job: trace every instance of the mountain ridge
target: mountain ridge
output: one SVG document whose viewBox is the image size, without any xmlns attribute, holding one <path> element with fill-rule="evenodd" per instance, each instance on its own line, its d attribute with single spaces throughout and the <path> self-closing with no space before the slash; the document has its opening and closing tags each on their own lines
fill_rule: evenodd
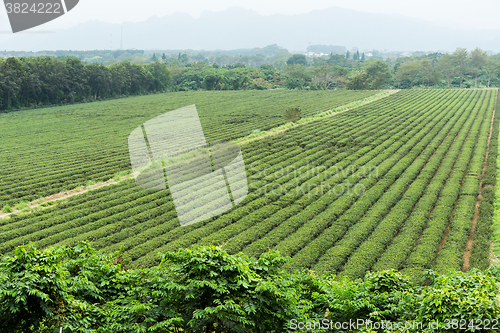
<svg viewBox="0 0 500 333">
<path fill-rule="evenodd" d="M 123 49 L 187 49 L 224 50 L 259 47 L 276 44 L 295 52 L 304 52 L 309 44 L 342 45 L 349 49 L 355 46 L 365 50 L 414 51 L 453 51 L 456 47 L 477 48 L 500 52 L 500 30 L 471 29 L 459 26 L 453 28 L 433 22 L 408 17 L 398 14 L 368 13 L 334 6 L 323 10 L 316 10 L 303 14 L 276 14 L 263 16 L 255 11 L 234 7 L 222 11 L 204 11 L 197 19 L 186 13 L 176 13 L 161 17 L 153 16 L 144 21 L 118 24 L 95 21 L 89 21 L 53 34 L 36 35 L 30 34 L 16 36 L 0 43 L 0 49 L 20 51 L 27 50 L 73 50 L 116 49 L 120 46 L 121 29 L 123 28 Z"/>
</svg>

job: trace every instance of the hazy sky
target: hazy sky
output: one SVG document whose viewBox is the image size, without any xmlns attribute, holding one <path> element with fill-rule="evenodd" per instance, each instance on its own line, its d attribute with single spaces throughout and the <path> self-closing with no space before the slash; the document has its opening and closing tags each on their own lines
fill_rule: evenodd
<svg viewBox="0 0 500 333">
<path fill-rule="evenodd" d="M 152 16 L 163 16 L 177 12 L 185 12 L 196 18 L 205 10 L 218 11 L 233 7 L 239 7 L 254 10 L 263 15 L 277 14 L 294 14 L 303 13 L 335 6 L 353 9 L 366 12 L 390 14 L 394 13 L 431 21 L 440 21 L 449 25 L 459 25 L 479 28 L 494 29 L 500 29 L 500 0 L 395 0 L 358 0 L 354 1 L 340 0 L 250 0 L 192 0 L 176 1 L 154 0 L 80 0 L 79 5 L 66 15 L 42 27 L 45 29 L 55 28 L 73 25 L 77 23 L 93 20 L 97 20 L 115 23 L 126 21 L 142 21 Z M 5 12 L 1 11 L 1 21 L 6 20 Z"/>
</svg>

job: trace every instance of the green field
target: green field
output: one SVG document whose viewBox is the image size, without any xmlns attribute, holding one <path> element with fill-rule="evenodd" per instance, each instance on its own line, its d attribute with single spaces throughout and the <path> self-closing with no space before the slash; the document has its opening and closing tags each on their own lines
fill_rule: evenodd
<svg viewBox="0 0 500 333">
<path fill-rule="evenodd" d="M 242 204 L 220 216 L 190 226 L 180 227 L 169 191 L 142 190 L 131 180 L 73 197 L 66 202 L 40 211 L 0 220 L 0 254 L 11 252 L 17 246 L 33 241 L 39 248 L 56 244 L 73 245 L 82 240 L 90 240 L 94 246 L 105 251 L 116 251 L 123 247 L 133 261 L 133 267 L 151 266 L 159 262 L 157 253 L 174 250 L 192 245 L 221 245 L 231 253 L 241 252 L 256 256 L 272 248 L 293 259 L 285 265 L 285 269 L 310 268 L 320 273 L 328 271 L 352 278 L 362 277 L 368 270 L 398 269 L 415 278 L 425 269 L 434 268 L 439 272 L 461 269 L 474 215 L 474 206 L 479 192 L 497 94 L 496 90 L 418 90 L 400 92 L 349 111 L 298 126 L 276 135 L 242 144 L 250 192 Z M 74 184 L 89 179 L 106 179 L 115 172 L 127 168 L 126 138 L 129 132 L 146 120 L 189 101 L 197 105 L 207 138 L 214 140 L 228 140 L 283 123 L 281 110 L 298 104 L 309 116 L 370 94 L 343 92 L 273 92 L 215 93 L 198 93 L 135 98 L 95 104 L 19 112 L 0 116 L 1 125 L 16 123 L 1 135 L 10 145 L 2 146 L 2 192 L 4 202 L 47 193 L 53 188 Z M 229 95 L 239 97 L 241 118 L 246 119 L 239 131 L 232 131 L 234 124 L 224 123 L 231 118 Z M 477 221 L 475 238 L 489 238 L 491 232 Z M 480 261 L 487 249 L 473 247 L 471 265 Z M 226 110 L 218 121 L 212 119 L 216 110 Z M 16 195 L 16 191 L 32 186 L 24 197 Z M 158 105 L 172 97 L 176 100 L 162 109 Z M 202 100 L 213 94 L 214 98 L 204 105 Z M 499 137 L 496 125 L 492 138 Z M 65 147 L 58 156 L 56 147 Z M 496 148 L 488 160 L 496 158 Z M 15 160 L 5 160 L 6 156 L 15 156 Z M 21 174 L 3 177 L 16 171 Z M 141 111 L 132 111 L 141 104 Z M 37 141 L 35 133 L 44 140 Z"/>
<path fill-rule="evenodd" d="M 128 156 L 127 139 L 132 130 L 146 121 L 165 112 L 193 104 L 197 107 L 207 142 L 228 141 L 251 134 L 255 130 L 267 130 L 285 123 L 284 114 L 286 109 L 292 107 L 302 107 L 302 115 L 308 117 L 377 94 L 373 91 L 225 91 L 219 92 L 184 92 L 163 94 L 115 100 L 103 102 L 14 112 L 0 115 L 0 139 L 2 143 L 0 147 L 0 208 L 7 204 L 13 205 L 23 201 L 30 201 L 86 184 L 90 180 L 98 182 L 109 180 L 116 173 L 130 169 L 130 161 Z"/>
<path fill-rule="evenodd" d="M 246 199 L 235 208 L 217 217 L 190 226 L 180 227 L 169 191 L 142 190 L 131 180 L 74 197 L 65 202 L 44 210 L 0 220 L 0 253 L 9 253 L 17 246 L 33 241 L 39 248 L 56 244 L 73 245 L 82 240 L 90 240 L 95 247 L 108 252 L 123 248 L 133 260 L 133 267 L 146 267 L 159 263 L 157 253 L 194 245 L 221 245 L 231 253 L 242 252 L 256 257 L 271 248 L 293 258 L 285 265 L 286 269 L 309 268 L 321 273 L 328 271 L 352 278 L 362 277 L 369 270 L 398 269 L 413 277 L 419 276 L 424 269 L 434 268 L 439 272 L 462 269 L 485 160 L 497 90 L 427 90 L 422 91 L 402 91 L 335 116 L 320 118 L 276 135 L 248 142 L 242 145 L 250 192 Z M 24 151 L 16 162 L 6 164 L 24 171 L 18 178 L 30 173 L 30 169 L 18 167 L 22 160 L 40 166 L 41 161 L 50 160 L 54 163 L 45 169 L 48 184 L 82 169 L 78 177 L 106 175 L 127 167 L 126 145 L 122 142 L 108 145 L 96 142 L 110 142 L 115 131 L 124 138 L 135 125 L 161 112 L 157 111 L 128 118 L 124 115 L 140 103 L 150 102 L 154 105 L 168 99 L 166 95 L 61 108 L 38 110 L 2 115 L 0 121 L 6 123 L 17 118 L 17 151 Z M 50 151 L 59 145 L 65 145 L 67 157 L 61 160 L 54 158 L 40 146 L 31 148 L 40 158 L 25 158 L 31 146 L 28 115 L 32 115 L 32 120 L 61 118 L 57 125 L 61 130 L 51 141 L 45 143 Z M 285 105 L 300 104 L 309 114 L 341 104 L 363 95 L 300 93 L 301 100 Z M 65 137 L 64 117 L 76 124 L 79 116 L 85 119 L 85 124 L 94 121 L 89 111 L 102 106 L 101 115 L 106 121 L 87 127 L 94 133 L 103 133 L 87 140 L 70 139 L 56 144 L 54 138 Z M 225 135 L 223 121 L 219 120 L 214 128 L 205 132 L 208 138 L 229 140 L 238 135 Z M 288 95 L 278 91 L 275 104 L 266 104 L 270 113 L 274 110 L 276 122 L 269 120 L 269 126 L 279 124 L 280 99 L 286 99 Z M 240 133 L 245 134 L 266 122 L 255 116 Z M 92 152 L 115 152 L 107 163 L 91 158 Z M 489 231 L 478 224 L 475 237 L 490 237 Z M 473 248 L 471 264 L 477 262 L 485 250 Z M 256 100 L 240 107 L 241 113 L 258 108 Z M 45 193 L 45 186 L 35 182 L 35 194 Z M 2 188 L 3 194 L 14 185 L 11 177 Z M 118 114 L 128 102 L 130 109 Z M 13 148 L 2 148 L 2 155 Z M 180 101 L 188 95 L 175 96 Z M 27 124 L 20 128 L 23 118 Z M 199 106 L 201 116 L 205 109 Z"/>
</svg>

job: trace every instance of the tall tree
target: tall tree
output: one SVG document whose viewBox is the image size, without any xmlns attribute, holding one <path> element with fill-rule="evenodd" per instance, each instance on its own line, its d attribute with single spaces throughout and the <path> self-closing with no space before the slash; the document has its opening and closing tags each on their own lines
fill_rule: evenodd
<svg viewBox="0 0 500 333">
<path fill-rule="evenodd" d="M 468 68 L 468 53 L 466 48 L 457 48 L 453 54 L 452 55 L 452 61 L 454 68 L 460 79 L 460 88 L 462 88 L 462 84 L 464 75 L 466 71 Z"/>
<path fill-rule="evenodd" d="M 484 69 L 485 71 L 488 75 L 488 81 L 487 86 L 489 89 L 492 76 L 493 76 L 499 72 L 500 68 L 500 61 L 497 60 L 490 57 L 487 60 L 487 61 L 484 66 Z"/>
<path fill-rule="evenodd" d="M 389 67 L 387 63 L 380 59 L 371 60 L 367 61 L 368 63 L 366 70 L 370 78 L 370 89 L 375 90 L 379 89 L 387 82 L 391 79 L 391 75 Z"/>
<path fill-rule="evenodd" d="M 402 81 L 407 81 L 410 83 L 410 87 L 412 87 L 415 81 L 419 75 L 422 69 L 422 65 L 420 61 L 416 60 L 415 60 L 405 63 L 404 63 L 399 67 L 397 72 L 396 75 L 396 79 Z"/>
<path fill-rule="evenodd" d="M 429 85 L 434 76 L 434 69 L 432 65 L 432 60 L 428 58 L 423 58 L 425 59 L 420 60 L 421 68 L 420 76 L 422 80 L 427 82 L 427 85 Z"/>
<path fill-rule="evenodd" d="M 107 96 L 110 90 L 110 85 L 111 77 L 110 70 L 106 67 L 100 64 L 94 63 L 87 66 L 86 67 L 88 78 L 89 85 L 91 89 L 92 94 L 95 99 L 102 96 Z"/>
<path fill-rule="evenodd" d="M 65 100 L 69 91 L 69 74 L 65 62 L 60 61 L 52 57 L 43 57 L 34 59 L 37 63 L 40 80 L 43 82 L 41 95 L 42 97 L 42 101 L 53 104 L 59 103 Z"/>
<path fill-rule="evenodd" d="M 301 54 L 295 54 L 286 61 L 287 65 L 307 65 L 307 63 L 306 56 Z"/>
<path fill-rule="evenodd" d="M 443 54 L 439 59 L 437 64 L 437 68 L 441 71 L 447 82 L 447 86 L 449 89 L 450 85 L 450 81 L 455 72 L 453 65 L 453 60 L 452 56 L 448 54 Z"/>
<path fill-rule="evenodd" d="M 323 64 L 318 66 L 315 66 L 314 75 L 312 82 L 319 84 L 322 89 L 327 90 L 332 87 L 336 86 L 340 75 L 337 71 L 335 67 L 327 64 Z"/>
<path fill-rule="evenodd" d="M 246 70 L 240 69 L 233 69 L 228 71 L 227 71 L 225 75 L 223 75 L 224 83 L 229 89 L 236 90 L 241 90 L 245 88 L 250 84 L 251 80 L 251 79 L 247 74 Z"/>
<path fill-rule="evenodd" d="M 437 83 L 441 80 L 442 76 L 442 75 L 441 71 L 437 70 L 434 66 L 432 73 L 430 77 L 430 81 L 428 82 L 432 83 L 437 89 Z"/>
<path fill-rule="evenodd" d="M 32 101 L 37 102 L 37 96 L 41 91 L 41 87 L 42 83 L 39 78 L 37 72 L 32 72 L 28 70 L 24 76 L 23 76 L 21 88 L 21 95 L 20 100 L 21 104 L 25 104 L 28 107 L 30 107 Z"/>
<path fill-rule="evenodd" d="M 337 54 L 333 54 L 327 61 L 328 63 L 337 65 L 338 66 L 346 68 L 351 67 L 352 67 L 352 63 L 351 60 L 346 58 L 345 56 Z"/>
<path fill-rule="evenodd" d="M 22 81 L 25 74 L 25 71 L 20 60 L 14 57 L 10 57 L 1 63 L 0 72 L 0 86 L 3 94 L 6 98 L 5 103 L 7 108 L 11 107 L 13 102 L 16 102 L 16 99 L 21 89 Z"/>
<path fill-rule="evenodd" d="M 474 76 L 475 84 L 475 88 L 477 88 L 477 79 L 488 60 L 487 53 L 484 51 L 478 48 L 474 49 L 476 50 L 471 51 L 470 58 L 469 57 L 470 67 L 470 71 Z"/>
<path fill-rule="evenodd" d="M 290 89 L 294 89 L 296 88 L 300 89 L 304 89 L 312 79 L 313 73 L 307 70 L 307 68 L 303 65 L 289 65 L 284 68 L 284 73 L 287 79 L 286 86 Z"/>
<path fill-rule="evenodd" d="M 368 73 L 364 70 L 363 70 L 350 78 L 346 81 L 346 88 L 350 90 L 364 90 L 369 89 L 370 79 L 370 77 Z"/>
<path fill-rule="evenodd" d="M 189 63 L 190 62 L 189 55 L 188 57 L 187 53 L 182 53 L 184 54 L 179 54 L 179 58 L 178 59 L 181 64 L 185 65 Z"/>
<path fill-rule="evenodd" d="M 171 74 L 169 70 L 165 65 L 155 62 L 147 66 L 148 71 L 151 73 L 152 77 L 150 84 L 150 90 L 155 91 L 164 91 L 172 85 L 172 78 Z"/>
<path fill-rule="evenodd" d="M 88 86 L 87 77 L 85 71 L 85 67 L 81 60 L 75 57 L 71 57 L 66 60 L 66 66 L 68 73 L 68 88 L 69 92 L 68 97 L 68 102 L 80 101 L 84 99 L 87 94 Z"/>
</svg>

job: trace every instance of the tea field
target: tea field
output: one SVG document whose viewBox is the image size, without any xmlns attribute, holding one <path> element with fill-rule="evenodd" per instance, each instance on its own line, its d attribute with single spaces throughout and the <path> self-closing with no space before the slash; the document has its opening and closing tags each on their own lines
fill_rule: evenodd
<svg viewBox="0 0 500 333">
<path fill-rule="evenodd" d="M 123 250 L 133 260 L 132 267 L 150 267 L 159 263 L 158 252 L 172 251 L 192 245 L 221 245 L 231 253 L 241 252 L 255 256 L 272 249 L 292 258 L 284 267 L 289 270 L 308 268 L 319 273 L 332 272 L 342 277 L 361 278 L 368 271 L 394 268 L 414 277 L 420 276 L 423 270 L 433 268 L 440 272 L 462 269 L 465 261 L 474 266 L 488 256 L 488 248 L 473 246 L 472 239 L 489 239 L 491 231 L 486 225 L 488 218 L 481 212 L 474 218 L 477 198 L 483 188 L 495 186 L 496 166 L 499 112 L 495 112 L 497 97 L 497 90 L 431 90 L 401 91 L 343 113 L 318 119 L 275 135 L 241 144 L 248 179 L 249 193 L 243 202 L 224 214 L 196 224 L 180 227 L 169 190 L 157 191 L 141 189 L 131 180 L 76 196 L 51 208 L 0 220 L 0 254 L 9 253 L 18 245 L 34 242 L 37 247 L 47 247 L 55 244 L 74 245 L 80 241 L 89 240 L 93 246 L 104 251 Z M 153 96 L 85 105 L 19 112 L 0 116 L 1 127 L 12 124 L 1 136 L 11 143 L 1 148 L 2 161 L 0 191 L 3 203 L 49 192 L 53 189 L 91 179 L 103 179 L 127 167 L 126 143 L 115 139 L 126 136 L 145 120 L 186 103 L 197 105 L 207 139 L 228 140 L 279 124 L 282 116 L 279 111 L 298 104 L 308 115 L 359 98 L 366 98 L 371 93 L 333 92 L 294 92 L 261 92 L 219 93 L 204 106 L 203 99 L 213 93 L 179 95 L 165 107 L 151 111 L 153 104 L 169 96 Z M 230 105 L 236 105 L 235 99 L 227 100 L 233 94 L 241 98 L 241 106 L 233 108 L 240 118 L 232 116 Z M 145 106 L 141 112 L 123 108 L 126 103 Z M 216 112 L 208 110 L 226 110 L 214 121 Z M 239 126 L 231 120 L 246 119 Z"/>
<path fill-rule="evenodd" d="M 166 112 L 192 104 L 196 104 L 207 142 L 228 141 L 251 134 L 255 130 L 267 130 L 285 123 L 284 114 L 288 107 L 301 107 L 303 116 L 308 117 L 379 93 L 372 91 L 284 91 L 206 91 L 170 93 L 59 107 L 20 111 L 0 114 L 0 209 L 5 205 L 13 205 L 23 201 L 30 201 L 83 185 L 90 181 L 100 182 L 108 180 L 115 174 L 130 168 L 127 140 L 131 131 L 148 120 Z"/>
</svg>

